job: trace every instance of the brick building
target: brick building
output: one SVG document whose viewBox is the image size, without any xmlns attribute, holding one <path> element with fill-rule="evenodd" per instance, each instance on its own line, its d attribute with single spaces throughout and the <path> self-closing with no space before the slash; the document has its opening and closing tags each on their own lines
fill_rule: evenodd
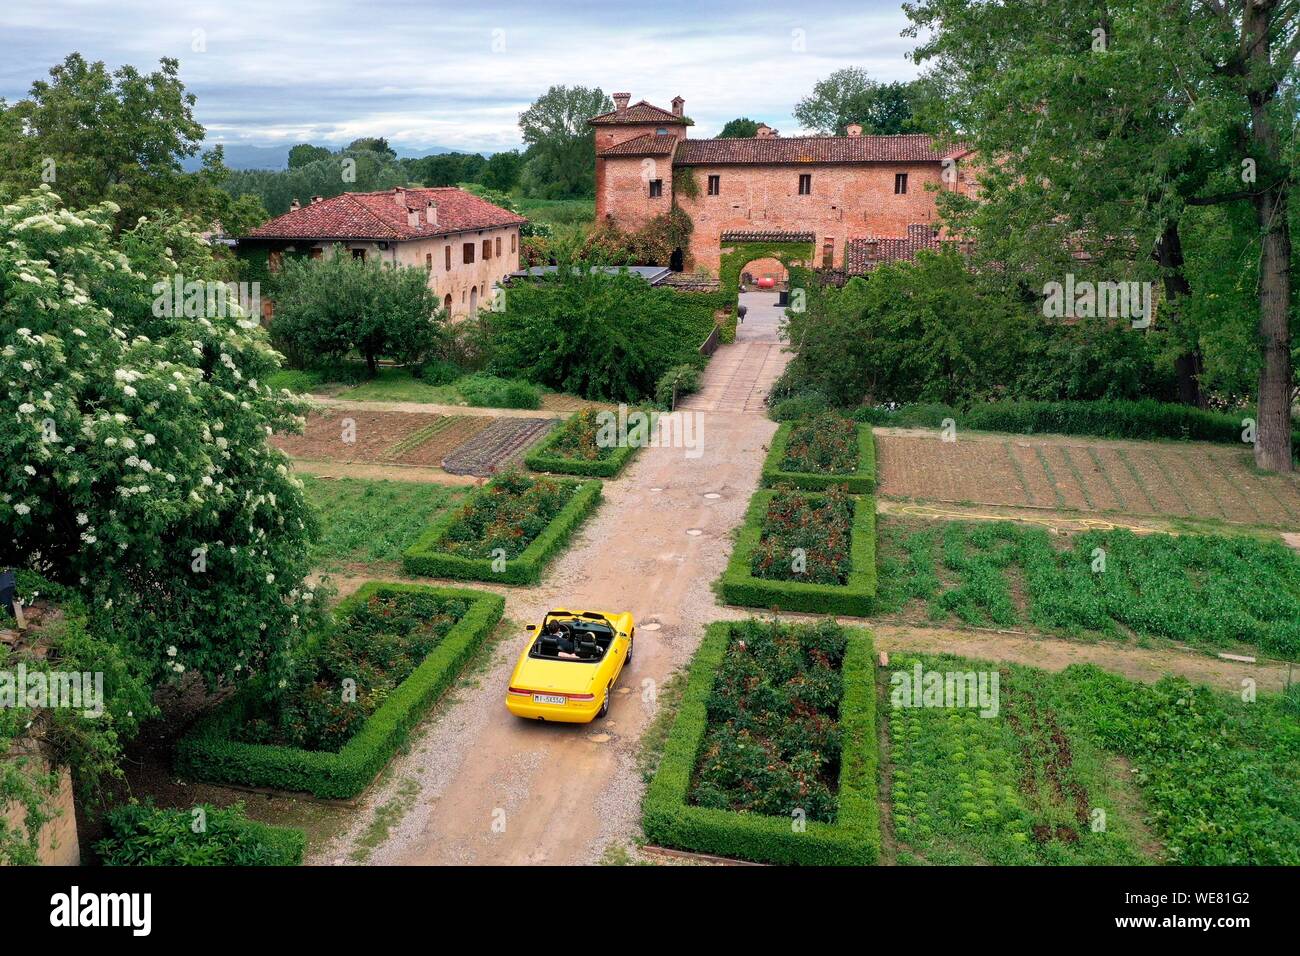
<svg viewBox="0 0 1300 956">
<path fill-rule="evenodd" d="M 450 315 L 472 315 L 492 298 L 494 288 L 518 267 L 520 227 L 526 219 L 458 188 L 394 188 L 383 192 L 347 193 L 328 198 L 315 197 L 307 207 L 294 204 L 290 211 L 265 223 L 238 241 L 241 249 L 267 248 L 269 269 L 276 272 L 285 253 L 306 254 L 314 258 L 330 255 L 336 243 L 354 257 L 426 268 L 429 286 L 438 293 Z"/>
<path fill-rule="evenodd" d="M 728 244 L 752 238 L 814 242 L 816 265 L 860 275 L 881 262 L 912 258 L 920 248 L 934 248 L 949 240 L 939 229 L 934 188 L 974 193 L 975 177 L 969 149 L 937 149 L 928 135 L 864 136 L 856 125 L 843 137 L 785 137 L 762 125 L 756 138 L 690 139 L 681 96 L 668 111 L 643 101 L 630 105 L 628 93 L 614 94 L 615 110 L 588 120 L 595 132 L 596 217 L 630 232 L 677 205 L 691 217 L 693 228 L 690 245 L 673 264 L 676 269 L 702 267 L 716 275 L 722 251 Z M 694 179 L 694 190 L 681 189 L 684 175 Z"/>
</svg>

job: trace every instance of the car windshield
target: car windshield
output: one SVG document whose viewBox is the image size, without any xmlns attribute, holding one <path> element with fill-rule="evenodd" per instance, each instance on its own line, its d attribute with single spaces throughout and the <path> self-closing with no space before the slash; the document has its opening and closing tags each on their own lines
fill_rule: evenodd
<svg viewBox="0 0 1300 956">
<path fill-rule="evenodd" d="M 535 659 L 569 661 L 580 663 L 597 663 L 602 661 L 613 641 L 614 635 L 613 629 L 605 622 L 590 620 L 548 620 L 530 649 L 529 656 Z"/>
</svg>

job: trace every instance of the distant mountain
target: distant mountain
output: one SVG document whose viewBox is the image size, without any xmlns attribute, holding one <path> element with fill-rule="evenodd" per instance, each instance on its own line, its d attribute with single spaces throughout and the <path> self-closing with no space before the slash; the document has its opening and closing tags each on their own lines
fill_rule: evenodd
<svg viewBox="0 0 1300 956">
<path fill-rule="evenodd" d="M 242 170 L 287 170 L 288 155 L 292 145 L 260 146 L 237 144 L 224 144 L 224 162 L 228 168 Z M 457 149 L 439 146 L 421 147 L 405 147 L 393 143 L 394 149 L 400 158 L 419 158 L 430 155 L 458 152 L 480 152 L 489 157 L 492 151 Z M 199 170 L 202 166 L 201 156 L 184 159 L 182 164 L 184 169 L 191 172 Z M 338 145 L 328 145 L 329 149 L 338 149 Z M 216 144 L 205 144 L 205 149 Z"/>
</svg>

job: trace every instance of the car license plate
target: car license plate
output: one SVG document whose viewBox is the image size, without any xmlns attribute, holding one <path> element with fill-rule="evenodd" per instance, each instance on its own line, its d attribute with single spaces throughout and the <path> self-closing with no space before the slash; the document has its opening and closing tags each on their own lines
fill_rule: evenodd
<svg viewBox="0 0 1300 956">
<path fill-rule="evenodd" d="M 566 703 L 566 697 L 562 695 L 538 694 L 533 694 L 534 703 L 553 704 L 562 705 Z"/>
</svg>

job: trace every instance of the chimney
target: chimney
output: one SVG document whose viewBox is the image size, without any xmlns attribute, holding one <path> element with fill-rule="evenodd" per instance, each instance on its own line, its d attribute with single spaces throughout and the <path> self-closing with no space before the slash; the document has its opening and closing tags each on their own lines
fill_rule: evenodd
<svg viewBox="0 0 1300 956">
<path fill-rule="evenodd" d="M 414 207 L 408 207 L 406 208 L 408 227 L 412 229 L 419 229 L 419 215 L 418 210 Z"/>
<path fill-rule="evenodd" d="M 624 92 L 619 92 L 612 95 L 615 105 L 617 111 L 622 111 L 627 109 L 630 98 L 630 93 Z"/>
<path fill-rule="evenodd" d="M 311 204 L 316 204 L 322 202 L 324 197 L 319 195 L 311 197 Z"/>
<path fill-rule="evenodd" d="M 295 211 L 300 208 L 300 204 L 299 200 L 295 196 L 291 201 L 289 208 L 290 211 Z"/>
<path fill-rule="evenodd" d="M 393 196 L 395 203 L 402 208 L 407 208 L 406 193 L 404 188 L 396 185 L 393 189 Z"/>
<path fill-rule="evenodd" d="M 672 111 L 675 116 L 682 117 L 684 114 L 684 99 L 680 96 L 675 96 L 671 103 L 672 107 Z"/>
<path fill-rule="evenodd" d="M 427 201 L 426 210 L 426 220 L 429 226 L 436 228 L 438 225 L 438 216 L 437 205 L 435 201 L 431 199 Z"/>
<path fill-rule="evenodd" d="M 862 126 L 858 124 L 848 124 L 846 128 L 846 133 L 848 137 L 854 137 L 852 138 L 860 137 L 862 133 Z"/>
</svg>

